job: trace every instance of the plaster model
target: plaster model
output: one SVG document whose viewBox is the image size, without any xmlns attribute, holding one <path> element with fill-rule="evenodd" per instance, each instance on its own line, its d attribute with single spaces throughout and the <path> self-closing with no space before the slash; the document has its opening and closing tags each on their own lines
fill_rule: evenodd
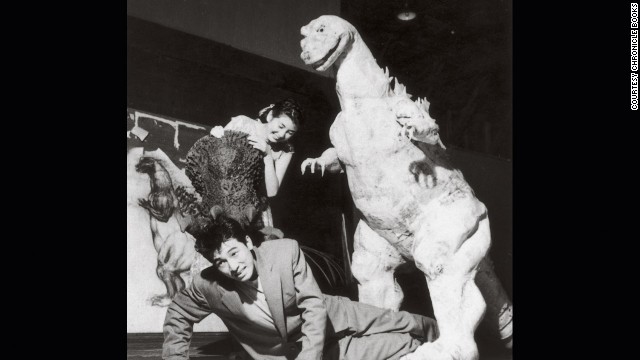
<svg viewBox="0 0 640 360">
<path fill-rule="evenodd" d="M 478 360 L 478 350 L 474 338 L 475 331 L 484 315 L 491 328 L 510 344 L 512 332 L 512 305 L 486 258 L 491 242 L 488 212 L 484 204 L 477 199 L 461 172 L 450 165 L 438 132 L 438 126 L 429 114 L 429 103 L 424 99 L 412 101 L 404 86 L 395 81 L 380 67 L 354 27 L 338 16 L 321 16 L 301 28 L 301 59 L 318 71 L 335 70 L 337 96 L 342 107 L 330 129 L 331 147 L 316 159 L 306 159 L 301 166 L 303 174 L 306 169 L 346 173 L 353 202 L 362 215 L 355 232 L 351 272 L 358 281 L 359 301 L 398 311 L 404 295 L 394 277 L 395 268 L 411 260 L 425 275 L 441 336 L 434 342 L 425 344 L 404 358 L 422 360 L 445 359 Z"/>
</svg>

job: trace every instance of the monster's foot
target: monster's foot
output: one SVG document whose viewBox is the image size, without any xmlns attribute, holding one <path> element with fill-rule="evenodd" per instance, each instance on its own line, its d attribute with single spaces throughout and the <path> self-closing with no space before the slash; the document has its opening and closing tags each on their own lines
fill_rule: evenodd
<svg viewBox="0 0 640 360">
<path fill-rule="evenodd" d="M 473 345 L 468 349 L 461 345 L 455 344 L 439 339 L 433 342 L 423 344 L 412 353 L 405 355 L 398 360 L 476 360 L 479 358 L 477 348 Z"/>
<path fill-rule="evenodd" d="M 514 338 L 510 337 L 507 339 L 503 340 L 503 342 L 505 349 L 510 350 L 512 350 L 513 346 L 513 339 Z"/>
<path fill-rule="evenodd" d="M 165 307 L 169 306 L 172 300 L 167 294 L 164 294 L 160 295 L 156 295 L 149 298 L 149 302 L 150 302 L 152 306 Z"/>
</svg>

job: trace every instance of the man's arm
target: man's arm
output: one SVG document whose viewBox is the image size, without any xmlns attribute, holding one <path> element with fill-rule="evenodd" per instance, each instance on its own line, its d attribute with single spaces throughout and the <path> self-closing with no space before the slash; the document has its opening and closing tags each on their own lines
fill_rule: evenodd
<svg viewBox="0 0 640 360">
<path fill-rule="evenodd" d="M 302 316 L 303 322 L 301 329 L 302 335 L 302 349 L 297 358 L 307 360 L 321 360 L 324 346 L 327 317 L 327 312 L 322 299 L 322 294 L 305 259 L 304 255 L 298 246 L 297 242 L 293 242 L 294 246 L 293 251 L 293 270 L 294 284 L 296 291 L 296 299 L 298 308 L 303 310 Z"/>
<path fill-rule="evenodd" d="M 182 360 L 189 359 L 188 351 L 193 330 L 193 324 L 199 322 L 212 312 L 209 307 L 207 302 L 203 295 L 198 291 L 196 284 L 196 279 L 195 277 L 192 285 L 184 289 L 174 297 L 173 301 L 168 307 L 163 328 L 164 338 L 162 358 L 170 360 Z"/>
</svg>

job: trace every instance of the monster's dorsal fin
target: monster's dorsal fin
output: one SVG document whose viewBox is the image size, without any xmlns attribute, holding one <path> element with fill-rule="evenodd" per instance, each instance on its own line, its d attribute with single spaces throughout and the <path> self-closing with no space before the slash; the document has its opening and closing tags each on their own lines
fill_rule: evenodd
<svg viewBox="0 0 640 360">
<path fill-rule="evenodd" d="M 426 112 L 429 113 L 429 109 L 430 105 L 425 96 L 425 98 L 418 98 L 415 102 L 418 106 L 420 108 Z"/>
<path fill-rule="evenodd" d="M 406 87 L 398 81 L 397 77 L 394 78 L 395 82 L 393 90 L 396 96 L 406 96 L 407 98 L 411 98 L 412 95 L 407 93 L 406 91 Z"/>
</svg>

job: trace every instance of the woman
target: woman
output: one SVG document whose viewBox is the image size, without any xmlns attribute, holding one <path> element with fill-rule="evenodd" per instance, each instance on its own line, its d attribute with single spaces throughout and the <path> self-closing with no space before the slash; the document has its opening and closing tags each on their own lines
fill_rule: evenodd
<svg viewBox="0 0 640 360">
<path fill-rule="evenodd" d="M 241 115 L 232 118 L 230 122 L 225 126 L 223 130 L 233 130 L 245 132 L 249 135 L 247 139 L 252 146 L 264 154 L 266 192 L 268 197 L 276 196 L 292 157 L 294 150 L 289 141 L 298 131 L 303 119 L 301 107 L 293 99 L 285 99 L 268 106 L 260 111 L 257 120 Z M 270 208 L 263 213 L 263 221 L 265 226 L 274 226 Z M 212 129 L 211 134 L 215 136 L 221 132 L 220 126 Z"/>
</svg>

